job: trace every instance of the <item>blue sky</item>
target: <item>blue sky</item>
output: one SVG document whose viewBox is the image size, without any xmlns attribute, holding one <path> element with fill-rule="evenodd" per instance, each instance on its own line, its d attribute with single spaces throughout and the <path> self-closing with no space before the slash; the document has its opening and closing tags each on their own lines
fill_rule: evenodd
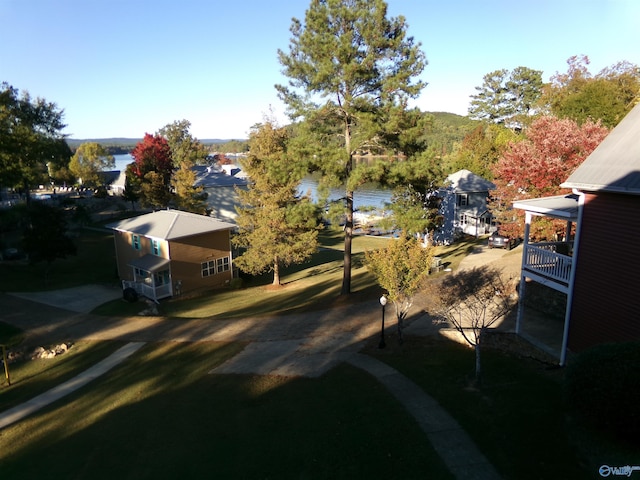
<svg viewBox="0 0 640 480">
<path fill-rule="evenodd" d="M 274 83 L 286 83 L 277 59 L 277 48 L 288 51 L 291 17 L 303 19 L 309 0 L 237 0 L 0 0 L 0 80 L 53 102 L 65 111 L 66 132 L 73 138 L 140 137 L 176 120 L 189 119 L 193 136 L 200 138 L 245 138 L 251 126 L 263 120 L 271 108 L 284 123 L 284 109 L 277 98 Z M 409 25 L 408 33 L 421 43 L 429 63 L 422 76 L 429 84 L 415 103 L 422 111 L 447 111 L 465 115 L 472 95 L 485 74 L 497 69 L 524 66 L 543 71 L 544 81 L 557 72 L 566 72 L 566 60 L 573 55 L 589 55 L 593 73 L 624 59 L 640 65 L 640 2 L 633 0 L 388 0 L 390 16 L 405 15 Z"/>
</svg>

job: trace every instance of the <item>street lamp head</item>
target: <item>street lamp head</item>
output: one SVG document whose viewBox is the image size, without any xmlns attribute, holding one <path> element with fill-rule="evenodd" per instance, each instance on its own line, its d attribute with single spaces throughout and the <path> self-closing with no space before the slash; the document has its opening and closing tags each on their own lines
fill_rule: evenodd
<svg viewBox="0 0 640 480">
<path fill-rule="evenodd" d="M 382 295 L 379 300 L 380 304 L 384 307 L 387 303 L 387 297 L 384 295 Z"/>
</svg>

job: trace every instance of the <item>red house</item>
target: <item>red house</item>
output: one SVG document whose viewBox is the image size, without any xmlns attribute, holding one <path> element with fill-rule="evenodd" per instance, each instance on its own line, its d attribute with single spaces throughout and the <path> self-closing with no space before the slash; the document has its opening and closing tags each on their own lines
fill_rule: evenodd
<svg viewBox="0 0 640 480">
<path fill-rule="evenodd" d="M 525 237 L 520 287 L 520 300 L 516 332 L 523 332 L 526 319 L 524 304 L 527 282 L 534 281 L 566 295 L 566 307 L 559 364 L 565 364 L 567 352 L 578 352 L 596 344 L 640 340 L 640 297 L 637 278 L 640 272 L 640 105 L 636 105 L 632 110 L 561 186 L 572 190 L 573 194 L 515 202 L 513 207 L 526 210 Z M 529 243 L 528 234 L 531 222 L 540 215 L 567 221 L 567 234 L 564 242 Z M 569 234 L 575 222 L 575 238 L 571 239 Z"/>
</svg>

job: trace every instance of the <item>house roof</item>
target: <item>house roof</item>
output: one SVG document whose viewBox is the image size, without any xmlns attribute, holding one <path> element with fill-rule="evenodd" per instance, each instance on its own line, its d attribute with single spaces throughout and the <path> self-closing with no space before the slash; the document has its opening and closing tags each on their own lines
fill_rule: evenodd
<svg viewBox="0 0 640 480">
<path fill-rule="evenodd" d="M 247 181 L 245 177 L 236 176 L 240 175 L 241 171 L 236 172 L 236 175 L 227 174 L 224 170 L 213 167 L 201 166 L 194 166 L 193 170 L 196 174 L 196 179 L 194 183 L 196 186 L 211 187 L 220 187 L 243 186 L 247 185 Z"/>
<path fill-rule="evenodd" d="M 560 187 L 567 188 L 574 188 L 585 191 L 595 191 L 640 195 L 640 133 L 640 104 L 637 104 L 627 115 L 608 135 Z"/>
<path fill-rule="evenodd" d="M 142 270 L 150 272 L 156 272 L 170 264 L 170 260 L 150 254 L 148 254 L 138 258 L 134 259 L 129 262 L 129 265 L 135 267 L 139 268 Z"/>
<path fill-rule="evenodd" d="M 128 232 L 149 237 L 165 240 L 171 240 L 206 233 L 223 230 L 229 230 L 235 228 L 235 225 L 215 219 L 211 217 L 175 210 L 163 210 L 127 219 L 107 225 L 107 227 L 119 231 Z"/>
<path fill-rule="evenodd" d="M 451 187 L 456 193 L 467 192 L 487 192 L 496 188 L 495 184 L 465 169 L 463 169 L 449 175 L 446 180 L 451 183 Z"/>
<path fill-rule="evenodd" d="M 536 214 L 563 220 L 577 221 L 578 213 L 578 195 L 572 194 L 563 195 L 523 200 L 513 202 L 513 207 L 527 211 Z"/>
</svg>

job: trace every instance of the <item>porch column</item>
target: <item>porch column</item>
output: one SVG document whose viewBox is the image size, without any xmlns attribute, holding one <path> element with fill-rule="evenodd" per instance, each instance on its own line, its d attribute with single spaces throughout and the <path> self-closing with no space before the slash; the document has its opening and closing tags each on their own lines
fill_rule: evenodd
<svg viewBox="0 0 640 480">
<path fill-rule="evenodd" d="M 524 238 L 522 259 L 521 266 L 521 276 L 518 294 L 518 308 L 516 320 L 516 334 L 521 334 L 522 326 L 522 322 L 524 311 L 524 301 L 526 282 L 526 278 L 524 274 L 524 268 L 526 264 L 528 252 L 527 251 L 529 242 L 530 226 L 532 218 L 532 214 L 530 212 L 526 212 L 525 219 L 525 223 Z"/>
</svg>

